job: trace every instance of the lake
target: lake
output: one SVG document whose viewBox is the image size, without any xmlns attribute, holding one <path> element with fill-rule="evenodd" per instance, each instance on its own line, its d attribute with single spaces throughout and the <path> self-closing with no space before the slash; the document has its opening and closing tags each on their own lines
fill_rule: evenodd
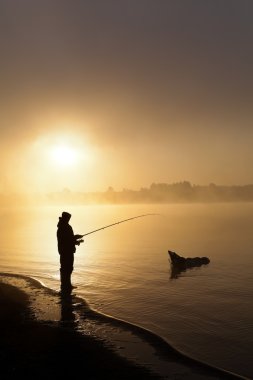
<svg viewBox="0 0 253 380">
<path fill-rule="evenodd" d="M 163 337 L 176 348 L 195 358 L 236 373 L 253 378 L 253 369 L 251 349 L 253 345 L 253 310 L 252 306 L 253 280 L 252 272 L 253 260 L 253 203 L 233 203 L 215 204 L 131 205 L 99 205 L 69 206 L 63 205 L 40 207 L 0 208 L 1 245 L 0 271 L 24 274 L 37 278 L 50 288 L 59 289 L 59 256 L 57 250 L 56 231 L 58 218 L 63 210 L 72 213 L 71 223 L 75 233 L 84 234 L 109 224 L 139 215 L 150 213 L 159 214 L 128 221 L 89 235 L 85 238 L 85 242 L 77 248 L 74 273 L 71 280 L 77 286 L 76 293 L 86 299 L 94 309 L 145 327 Z M 175 276 L 171 271 L 168 250 L 172 250 L 185 257 L 206 256 L 210 258 L 210 264 L 182 272 Z"/>
</svg>

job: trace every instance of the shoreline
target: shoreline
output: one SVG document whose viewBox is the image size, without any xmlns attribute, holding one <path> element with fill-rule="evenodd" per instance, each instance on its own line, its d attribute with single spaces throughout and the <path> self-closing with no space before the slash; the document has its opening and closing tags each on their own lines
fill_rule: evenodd
<svg viewBox="0 0 253 380">
<path fill-rule="evenodd" d="M 85 374 L 85 379 L 103 379 L 108 375 L 113 379 L 128 379 L 135 377 L 142 379 L 158 380 L 161 378 L 153 374 L 145 368 L 135 365 L 120 357 L 110 350 L 100 341 L 90 336 L 84 336 L 74 329 L 65 328 L 58 325 L 39 322 L 35 319 L 29 307 L 29 296 L 24 292 L 15 286 L 0 282 L 0 303 L 1 307 L 0 316 L 0 323 L 1 341 L 0 348 L 1 370 L 1 379 L 7 379 L 22 376 L 28 377 L 33 376 L 39 378 L 63 378 L 67 375 L 75 379 L 80 378 L 80 372 Z"/>
<path fill-rule="evenodd" d="M 163 338 L 141 327 L 92 310 L 86 302 L 81 297 L 73 295 L 70 299 L 62 298 L 53 290 L 45 287 L 38 280 L 22 275 L 7 273 L 0 273 L 0 302 L 3 302 L 1 288 L 12 287 L 15 300 L 26 299 L 18 310 L 24 317 L 21 326 L 36 324 L 35 330 L 39 339 L 45 329 L 50 329 L 50 334 L 67 334 L 66 342 L 62 345 L 67 349 L 66 343 L 71 342 L 71 348 L 76 345 L 76 356 L 86 356 L 92 351 L 95 356 L 94 364 L 98 373 L 92 373 L 93 366 L 89 362 L 91 379 L 98 379 L 104 377 L 109 370 L 111 380 L 114 373 L 116 378 L 129 379 L 134 375 L 139 379 L 165 379 L 170 378 L 193 379 L 247 379 L 247 378 L 209 365 L 198 361 L 176 350 Z M 14 331 L 18 324 L 13 321 L 13 326 L 8 322 L 9 329 Z M 104 364 L 109 354 L 111 364 L 110 368 Z M 17 343 L 13 335 L 12 343 L 14 347 Z M 7 296 L 4 301 L 11 307 Z M 0 321 L 4 314 L 1 306 Z M 35 348 L 39 349 L 39 344 L 35 342 Z M 48 342 L 48 352 L 50 352 L 50 342 Z M 123 374 L 118 374 L 119 369 Z"/>
</svg>

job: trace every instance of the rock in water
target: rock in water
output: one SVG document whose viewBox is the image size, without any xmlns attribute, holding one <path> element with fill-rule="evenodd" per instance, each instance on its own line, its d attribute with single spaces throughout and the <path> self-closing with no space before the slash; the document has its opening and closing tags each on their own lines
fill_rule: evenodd
<svg viewBox="0 0 253 380">
<path fill-rule="evenodd" d="M 185 268 L 185 269 L 197 266 L 205 265 L 209 264 L 210 261 L 208 257 L 201 257 L 185 258 L 181 256 L 180 256 L 174 252 L 169 250 L 168 253 L 170 257 L 171 263 L 173 265 L 181 268 Z"/>
</svg>

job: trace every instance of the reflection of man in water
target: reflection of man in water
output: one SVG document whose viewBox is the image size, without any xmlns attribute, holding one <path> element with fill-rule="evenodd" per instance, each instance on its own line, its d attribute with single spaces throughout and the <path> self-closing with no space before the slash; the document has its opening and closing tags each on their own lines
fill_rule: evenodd
<svg viewBox="0 0 253 380">
<path fill-rule="evenodd" d="M 74 235 L 72 227 L 68 223 L 72 215 L 66 212 L 63 212 L 61 217 L 59 217 L 59 221 L 57 226 L 58 228 L 57 233 L 58 247 L 58 251 L 60 256 L 60 260 L 61 290 L 64 292 L 70 293 L 72 288 L 71 279 L 71 275 L 73 270 L 74 258 L 74 254 L 76 250 L 75 246 L 80 244 L 84 240 L 80 240 L 82 236 L 80 235 Z"/>
</svg>

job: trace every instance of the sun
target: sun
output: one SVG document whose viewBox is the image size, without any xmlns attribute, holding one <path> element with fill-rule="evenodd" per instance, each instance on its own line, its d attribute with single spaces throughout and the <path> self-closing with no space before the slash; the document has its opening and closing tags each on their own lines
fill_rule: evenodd
<svg viewBox="0 0 253 380">
<path fill-rule="evenodd" d="M 57 145 L 51 148 L 50 157 L 53 163 L 57 165 L 58 166 L 64 167 L 71 166 L 77 163 L 78 159 L 78 151 L 74 148 L 70 146 L 63 144 L 65 145 Z"/>
<path fill-rule="evenodd" d="M 30 184 L 30 189 L 41 191 L 59 191 L 62 189 L 67 188 L 78 191 L 89 184 L 88 178 L 93 178 L 94 169 L 99 158 L 98 148 L 91 143 L 85 135 L 74 131 L 69 133 L 56 130 L 49 134 L 39 135 L 24 151 L 22 156 L 23 160 L 20 159 L 20 173 L 22 171 L 21 183 L 25 182 Z M 87 174 L 84 177 L 83 173 Z"/>
</svg>

